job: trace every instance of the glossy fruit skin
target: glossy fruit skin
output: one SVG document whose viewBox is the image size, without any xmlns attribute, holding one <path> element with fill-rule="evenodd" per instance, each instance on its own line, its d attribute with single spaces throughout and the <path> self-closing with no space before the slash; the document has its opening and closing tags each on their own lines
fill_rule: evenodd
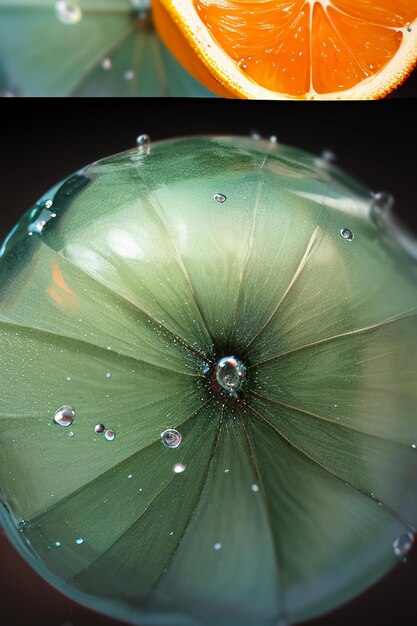
<svg viewBox="0 0 417 626">
<path fill-rule="evenodd" d="M 0 251 L 0 481 L 3 503 L 1 519 L 8 536 L 27 561 L 57 588 L 82 604 L 135 624 L 275 626 L 279 618 L 294 622 L 329 610 L 365 589 L 402 559 L 397 546 L 411 544 L 417 520 L 417 420 L 415 416 L 417 364 L 417 265 L 385 228 L 369 192 L 326 161 L 276 143 L 250 139 L 202 137 L 147 144 L 88 166 L 47 193 L 17 226 Z M 244 378 L 235 396 L 216 385 L 216 363 L 228 355 L 244 363 Z M 173 448 L 163 444 L 162 434 L 171 428 L 182 435 Z M 61 408 L 72 418 L 71 406 L 76 415 L 71 425 L 58 426 L 55 417 Z M 98 424 L 116 436 L 106 438 Z"/>
<path fill-rule="evenodd" d="M 202 85 L 191 77 L 168 51 L 154 30 L 149 2 L 143 1 L 143 9 L 135 9 L 132 0 L 77 0 L 76 4 L 81 10 L 81 19 L 73 23 L 64 23 L 57 17 L 56 0 L 42 0 L 38 3 L 4 0 L 0 0 L 0 95 L 31 96 L 102 96 L 119 97 L 134 96 L 153 97 L 166 96 L 209 97 L 213 95 Z"/>
</svg>

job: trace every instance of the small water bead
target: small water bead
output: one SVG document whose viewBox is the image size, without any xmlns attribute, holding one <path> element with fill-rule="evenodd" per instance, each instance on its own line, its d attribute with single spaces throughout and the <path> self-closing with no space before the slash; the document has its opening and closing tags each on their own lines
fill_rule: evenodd
<svg viewBox="0 0 417 626">
<path fill-rule="evenodd" d="M 110 374 L 112 373 L 108 372 L 106 374 L 106 378 L 109 379 L 110 379 L 112 375 Z"/>
<path fill-rule="evenodd" d="M 54 546 L 58 548 L 61 547 L 62 543 L 61 545 L 61 542 L 57 540 L 57 541 L 54 542 Z"/>
<path fill-rule="evenodd" d="M 79 22 L 82 18 L 82 13 L 81 9 L 78 4 L 69 0 L 58 0 L 55 4 L 56 14 L 59 20 L 63 23 L 69 25 L 75 24 Z"/>
<path fill-rule="evenodd" d="M 134 76 L 135 75 L 133 70 L 132 69 L 128 69 L 124 74 L 124 79 L 128 81 L 133 80 Z"/>
<path fill-rule="evenodd" d="M 141 134 L 137 137 L 136 142 L 139 154 L 147 155 L 150 153 L 150 149 L 151 143 L 149 135 L 145 134 Z"/>
<path fill-rule="evenodd" d="M 73 424 L 76 414 L 75 410 L 70 406 L 65 405 L 58 409 L 55 414 L 54 419 L 55 423 L 61 426 L 67 427 Z"/>
<path fill-rule="evenodd" d="M 112 441 L 114 440 L 116 436 L 116 432 L 112 429 L 109 429 L 105 431 L 104 436 L 107 441 Z"/>
<path fill-rule="evenodd" d="M 161 433 L 161 439 L 164 445 L 170 448 L 177 448 L 180 444 L 182 439 L 182 435 L 178 431 L 174 429 L 168 429 Z"/>
<path fill-rule="evenodd" d="M 326 149 L 321 152 L 320 156 L 321 160 L 325 162 L 326 163 L 334 163 L 336 160 L 336 156 L 334 152 L 330 150 Z"/>
<path fill-rule="evenodd" d="M 84 541 L 82 537 L 80 537 L 76 539 L 76 544 L 79 545 L 83 544 Z"/>
<path fill-rule="evenodd" d="M 101 65 L 102 69 L 106 71 L 110 70 L 112 67 L 112 62 L 110 58 L 107 57 L 102 60 Z"/>
<path fill-rule="evenodd" d="M 105 426 L 102 424 L 97 424 L 94 429 L 95 433 L 98 434 L 103 433 L 105 429 Z"/>
<path fill-rule="evenodd" d="M 379 191 L 381 192 L 376 192 L 372 194 L 372 207 L 380 210 L 383 214 L 387 214 L 391 211 L 394 206 L 395 202 L 395 198 L 391 193 L 384 191 Z"/>
<path fill-rule="evenodd" d="M 278 141 L 278 137 L 276 135 L 272 135 L 269 137 L 269 141 L 273 144 L 276 144 Z"/>
<path fill-rule="evenodd" d="M 216 378 L 218 383 L 226 390 L 233 395 L 235 395 L 237 389 L 239 389 L 244 380 L 245 372 L 245 368 L 242 362 L 233 356 L 227 356 L 218 361 L 215 367 Z"/>
<path fill-rule="evenodd" d="M 56 217 L 56 213 L 52 212 L 48 209 L 44 208 L 39 208 L 40 212 L 38 214 L 36 218 L 28 227 L 28 235 L 38 234 L 42 234 L 45 226 L 50 220 Z"/>
<path fill-rule="evenodd" d="M 393 546 L 394 552 L 397 556 L 404 557 L 410 552 L 413 546 L 415 538 L 411 532 L 409 532 L 404 534 L 399 537 L 393 542 Z"/>
<path fill-rule="evenodd" d="M 184 472 L 186 468 L 186 465 L 181 463 L 178 463 L 174 465 L 173 468 L 174 473 L 178 474 Z"/>
<path fill-rule="evenodd" d="M 213 546 L 216 551 L 220 550 L 222 548 L 222 544 L 220 543 L 215 543 L 214 546 Z"/>
<path fill-rule="evenodd" d="M 348 228 L 344 228 L 340 230 L 340 234 L 345 240 L 349 241 L 353 241 L 354 237 L 354 235 L 352 231 Z"/>
<path fill-rule="evenodd" d="M 417 445 L 414 443 L 410 445 L 412 446 L 411 447 L 414 449 L 416 449 Z"/>
<path fill-rule="evenodd" d="M 74 436 L 74 432 L 72 431 L 69 432 L 69 437 L 73 437 Z"/>
<path fill-rule="evenodd" d="M 254 492 L 258 492 L 259 490 L 259 486 L 257 484 L 253 484 L 251 487 L 252 491 Z"/>
<path fill-rule="evenodd" d="M 128 479 L 132 479 L 133 475 L 131 474 L 130 473 L 127 477 Z"/>
<path fill-rule="evenodd" d="M 223 204 L 226 200 L 227 199 L 225 195 L 221 193 L 216 193 L 214 196 L 214 200 L 219 203 Z"/>
</svg>

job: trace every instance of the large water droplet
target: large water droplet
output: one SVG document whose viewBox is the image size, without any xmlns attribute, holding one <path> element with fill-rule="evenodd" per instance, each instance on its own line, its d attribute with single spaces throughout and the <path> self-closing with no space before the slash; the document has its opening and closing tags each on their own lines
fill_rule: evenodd
<svg viewBox="0 0 417 626">
<path fill-rule="evenodd" d="M 161 439 L 165 446 L 172 448 L 177 448 L 180 444 L 182 439 L 182 435 L 178 431 L 174 429 L 168 429 L 161 433 Z"/>
<path fill-rule="evenodd" d="M 58 18 L 62 23 L 70 25 L 78 23 L 82 18 L 82 13 L 81 9 L 77 3 L 69 0 L 57 0 L 55 4 L 56 13 Z"/>
<path fill-rule="evenodd" d="M 404 557 L 408 554 L 413 546 L 414 542 L 414 535 L 410 532 L 404 534 L 399 537 L 393 542 L 393 546 L 394 552 L 397 556 Z"/>
<path fill-rule="evenodd" d="M 340 234 L 345 240 L 349 241 L 353 241 L 354 237 L 354 235 L 352 231 L 348 228 L 344 228 L 340 230 Z"/>
<path fill-rule="evenodd" d="M 94 429 L 96 434 L 100 434 L 104 432 L 105 428 L 106 427 L 102 424 L 97 424 Z"/>
<path fill-rule="evenodd" d="M 245 368 L 242 362 L 233 356 L 227 356 L 218 361 L 215 367 L 216 379 L 222 388 L 226 390 L 233 395 L 236 395 L 236 390 L 240 388 L 244 380 L 245 372 Z"/>
<path fill-rule="evenodd" d="M 112 441 L 114 440 L 116 436 L 116 432 L 112 429 L 109 429 L 105 431 L 104 436 L 107 441 Z"/>
<path fill-rule="evenodd" d="M 74 421 L 76 414 L 75 410 L 70 406 L 64 405 L 59 409 L 55 412 L 54 419 L 55 423 L 61 426 L 67 427 L 71 425 Z"/>
</svg>

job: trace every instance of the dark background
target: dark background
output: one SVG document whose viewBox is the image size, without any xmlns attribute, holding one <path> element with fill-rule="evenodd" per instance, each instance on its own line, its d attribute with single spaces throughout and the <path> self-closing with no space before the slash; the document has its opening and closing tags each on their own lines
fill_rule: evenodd
<svg viewBox="0 0 417 626">
<path fill-rule="evenodd" d="M 105 156 L 133 147 L 137 134 L 148 133 L 153 140 L 189 134 L 249 134 L 254 129 L 264 136 L 277 135 L 280 141 L 319 154 L 324 148 L 336 152 L 338 164 L 373 189 L 391 191 L 396 197 L 396 214 L 417 234 L 417 143 L 416 100 L 392 99 L 378 102 L 338 103 L 243 102 L 219 100 L 105 100 L 3 99 L 0 103 L 0 240 L 4 237 L 20 216 L 50 187 L 80 167 Z M 0 534 L 0 563 L 1 615 L 6 626 L 115 626 L 119 623 L 78 606 L 56 591 L 31 571 Z M 417 551 L 413 550 L 406 563 L 401 564 L 378 584 L 348 604 L 329 614 L 307 623 L 311 626 L 416 626 Z M 414 75 L 404 88 L 414 88 Z"/>
</svg>

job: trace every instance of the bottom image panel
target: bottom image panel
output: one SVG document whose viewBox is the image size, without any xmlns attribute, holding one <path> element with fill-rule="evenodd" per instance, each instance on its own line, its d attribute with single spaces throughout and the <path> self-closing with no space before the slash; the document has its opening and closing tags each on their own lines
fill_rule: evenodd
<svg viewBox="0 0 417 626">
<path fill-rule="evenodd" d="M 414 544 L 417 520 L 417 228 L 414 206 L 416 132 L 410 102 L 303 105 L 271 102 L 197 101 L 15 100 L 2 102 L 3 172 L 0 263 L 0 463 L 1 579 L 7 623 L 58 626 L 124 624 L 163 626 L 286 626 L 303 622 L 315 626 L 414 624 L 413 594 L 417 560 Z"/>
</svg>

